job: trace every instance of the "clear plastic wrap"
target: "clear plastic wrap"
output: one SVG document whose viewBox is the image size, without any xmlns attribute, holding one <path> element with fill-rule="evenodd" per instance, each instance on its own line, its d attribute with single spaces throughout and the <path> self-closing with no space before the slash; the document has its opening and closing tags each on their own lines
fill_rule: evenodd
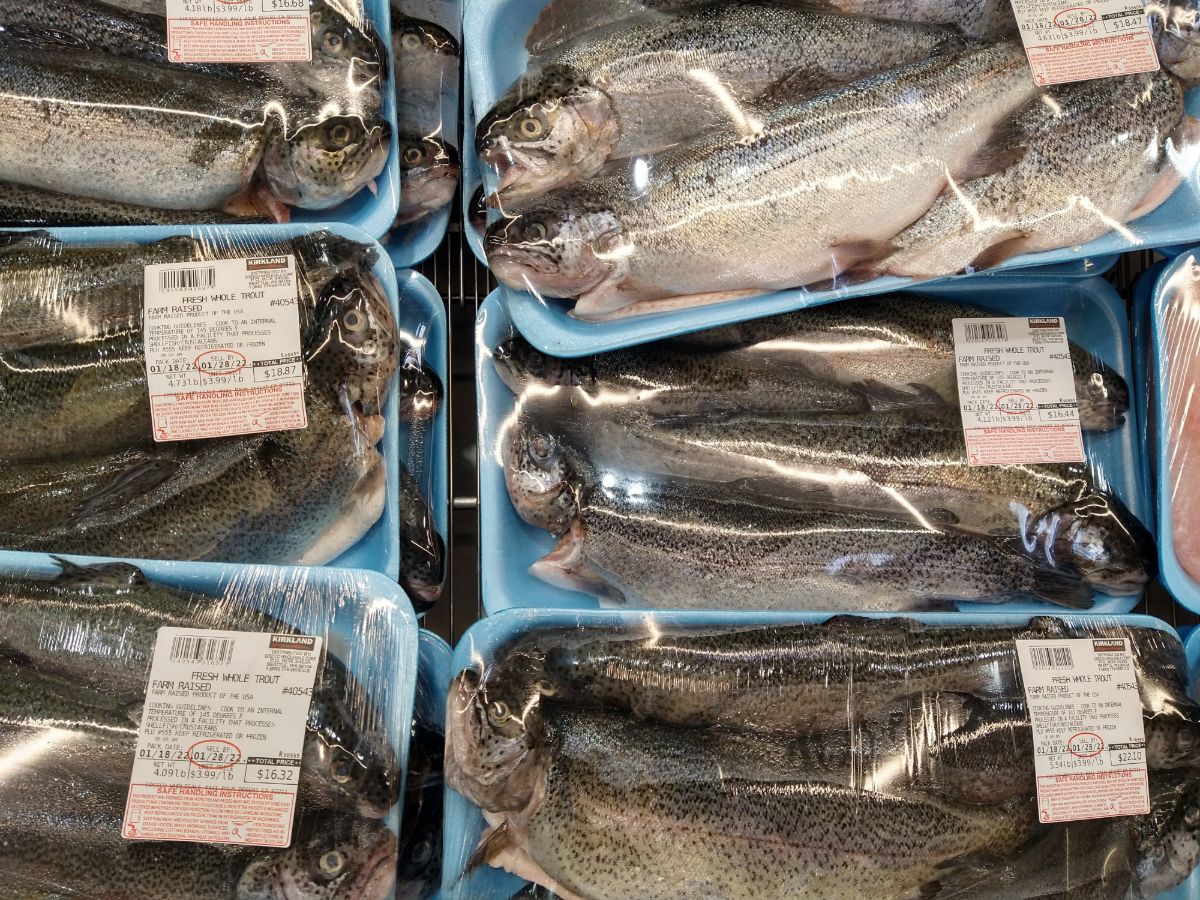
<svg viewBox="0 0 1200 900">
<path fill-rule="evenodd" d="M 194 900 L 263 900 L 268 897 L 382 900 L 392 897 L 417 658 L 417 628 L 408 604 L 394 583 L 371 572 L 168 563 L 86 565 L 7 553 L 0 581 L 0 603 L 6 624 L 1 640 L 7 689 L 0 718 L 0 796 L 4 810 L 0 895 L 10 897 L 190 898 Z M 241 754 L 231 766 L 201 765 L 206 740 L 223 733 L 236 749 L 242 720 L 230 713 L 201 724 L 192 711 L 208 696 L 233 688 L 220 655 L 187 651 L 195 674 L 173 687 L 180 746 L 193 742 L 182 770 L 176 757 L 159 756 L 185 794 L 241 798 L 295 783 L 290 844 L 275 848 L 262 846 L 231 809 L 231 834 L 225 842 L 129 839 L 142 819 L 125 810 L 149 691 L 161 699 L 163 686 L 148 683 L 160 628 L 195 629 L 206 638 L 243 642 L 245 633 L 316 638 L 321 642 L 303 734 L 299 769 Z M 155 715 L 164 722 L 163 703 L 155 701 Z M 264 729 L 263 714 L 246 721 Z M 195 806 L 197 820 L 211 813 Z"/>
<path fill-rule="evenodd" d="M 396 66 L 398 157 L 401 184 L 396 230 L 390 240 L 397 266 L 411 266 L 431 254 L 445 233 L 462 166 L 460 151 L 461 6 L 458 0 L 391 0 L 392 47 Z"/>
<path fill-rule="evenodd" d="M 1197 326 L 1200 321 L 1200 268 L 1194 251 L 1186 251 L 1159 271 L 1150 305 L 1153 343 L 1153 360 L 1146 368 L 1147 406 L 1153 407 L 1155 427 L 1151 435 L 1155 455 L 1153 472 L 1158 500 L 1158 533 L 1164 584 L 1181 603 L 1195 611 L 1200 609 L 1200 521 L 1195 488 L 1200 449 L 1195 442 L 1200 413 L 1195 409 L 1194 398 L 1200 373 L 1200 343 Z"/>
<path fill-rule="evenodd" d="M 400 448 L 401 435 L 424 441 L 424 430 L 402 424 L 432 418 L 441 399 L 440 377 L 423 362 L 429 327 L 421 311 L 405 306 L 405 334 L 399 333 L 395 273 L 375 243 L 353 228 L 270 230 L 248 226 L 230 229 L 25 232 L 4 235 L 0 247 L 0 390 L 3 394 L 3 524 L 0 548 L 108 556 L 285 564 L 339 563 L 399 576 L 400 462 L 404 458 L 423 480 L 430 478 L 429 448 Z M 143 331 L 146 265 L 270 257 L 295 257 L 301 373 L 283 365 L 230 372 L 202 367 L 200 391 L 179 396 L 229 418 L 210 394 L 229 388 L 268 392 L 276 373 L 295 385 L 308 424 L 296 430 L 271 430 L 271 413 L 241 429 L 240 436 L 157 442 L 152 434 L 150 397 Z M 194 392 L 193 372 L 178 386 Z M 202 278 L 211 270 L 197 266 L 189 277 Z"/>
<path fill-rule="evenodd" d="M 387 165 L 395 144 L 395 99 L 391 81 L 385 0 L 370 0 L 365 10 L 345 0 L 304 0 L 311 25 L 311 62 L 243 63 L 179 62 L 180 54 L 195 53 L 181 36 L 174 39 L 169 62 L 166 2 L 126 6 L 88 0 L 33 5 L 7 0 L 0 5 L 0 94 L 0 223 L 13 225 L 204 224 L 236 216 L 288 222 L 294 208 L 308 221 L 335 219 L 352 223 L 379 237 L 394 219 L 399 189 L 395 167 Z M 281 57 L 295 59 L 286 38 L 275 32 Z"/>
<path fill-rule="evenodd" d="M 449 683 L 452 651 L 446 643 L 428 631 L 422 630 L 419 635 L 419 664 L 417 676 L 408 773 L 404 805 L 404 838 L 401 847 L 395 900 L 430 900 L 437 897 L 441 882 L 444 792 L 445 698 Z"/>
<path fill-rule="evenodd" d="M 609 898 L 950 897 L 1004 898 L 1192 896 L 1183 885 L 1198 864 L 1200 709 L 1190 695 L 1183 647 L 1171 627 L 1148 617 L 926 615 L 896 618 L 812 615 L 568 613 L 506 612 L 473 626 L 456 651 L 447 708 L 447 813 L 444 897 L 477 900 L 513 897 L 525 879 L 572 900 Z M 1145 738 L 1150 813 L 1041 824 L 1035 796 L 1035 741 L 1016 644 L 1016 640 L 1115 639 L 1130 653 Z"/>
<path fill-rule="evenodd" d="M 630 328 L 641 337 L 699 327 L 699 306 L 735 299 L 704 324 L 793 309 L 845 295 L 891 289 L 899 278 L 926 278 L 1012 265 L 1056 262 L 1192 238 L 1196 228 L 1196 122 L 1186 114 L 1185 79 L 1192 77 L 1182 52 L 1163 53 L 1163 71 L 1038 88 L 1020 41 L 967 19 L 1012 11 L 1007 0 L 954 3 L 716 3 L 699 0 L 642 0 L 598 5 L 579 0 L 512 0 L 468 9 L 466 25 L 478 151 L 495 212 L 486 242 L 487 258 L 500 280 L 522 296 L 525 332 L 543 349 L 575 330 L 567 315 L 596 325 L 581 332 L 606 347 L 626 317 L 662 313 L 664 318 Z M 1163 30 L 1161 11 L 1150 10 L 1162 46 L 1196 47 L 1195 30 L 1182 24 L 1189 5 L 1171 2 Z M 783 290 L 770 300 L 741 299 Z"/>
<path fill-rule="evenodd" d="M 883 610 L 999 604 L 1025 613 L 1057 606 L 1113 613 L 1130 611 L 1156 570 L 1147 528 L 1152 512 L 1144 491 L 1138 413 L 1129 403 L 1129 332 L 1122 301 L 1106 282 L 1011 277 L 847 302 L 573 360 L 541 354 L 513 330 L 503 296 L 495 293 L 483 306 L 478 327 L 483 601 L 489 613 L 510 605 L 593 608 L 595 604 L 652 608 Z M 951 318 L 993 316 L 1062 316 L 1070 339 L 1086 462 L 970 466 L 959 411 Z"/>
</svg>

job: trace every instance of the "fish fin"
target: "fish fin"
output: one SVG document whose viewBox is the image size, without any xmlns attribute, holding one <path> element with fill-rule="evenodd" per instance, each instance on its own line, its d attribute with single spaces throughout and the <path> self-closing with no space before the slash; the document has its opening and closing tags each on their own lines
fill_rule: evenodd
<svg viewBox="0 0 1200 900">
<path fill-rule="evenodd" d="M 836 77 L 812 66 L 799 66 L 789 71 L 763 91 L 752 99 L 750 106 L 764 114 L 777 107 L 800 98 L 813 96 L 838 86 L 842 83 Z"/>
<path fill-rule="evenodd" d="M 1020 233 L 992 244 L 979 254 L 969 263 L 967 270 L 973 272 L 991 269 L 1024 252 L 1030 243 L 1030 234 Z"/>
<path fill-rule="evenodd" d="M 608 0 L 599 4 L 593 0 L 551 0 L 542 11 L 527 36 L 525 46 L 531 57 L 539 56 L 573 41 L 585 32 L 626 22 L 633 17 L 642 17 L 666 14 L 654 9 L 655 4 L 639 2 L 639 0 Z M 675 0 L 676 5 L 682 7 L 688 5 L 684 0 Z M 692 5 L 699 5 L 705 0 L 692 0 Z M 662 4 L 667 9 L 671 8 L 669 4 Z"/>
<path fill-rule="evenodd" d="M 904 608 L 910 611 L 927 612 L 954 612 L 958 611 L 958 601 L 950 598 L 940 597 L 926 597 L 915 600 L 911 605 Z"/>
<path fill-rule="evenodd" d="M 255 184 L 232 198 L 223 208 L 223 212 L 240 218 L 267 220 L 280 224 L 287 224 L 290 220 L 290 208 L 279 200 L 265 185 Z"/>
<path fill-rule="evenodd" d="M 945 399 L 932 388 L 927 385 L 909 382 L 910 391 L 905 391 L 874 379 L 868 379 L 856 382 L 852 386 L 864 393 L 872 410 L 879 411 L 913 406 L 936 405 L 945 405 Z"/>
<path fill-rule="evenodd" d="M 117 586 L 123 586 L 147 584 L 148 580 L 142 571 L 133 565 L 125 563 L 78 564 L 58 555 L 51 555 L 51 559 L 59 566 L 61 572 L 53 579 L 55 584 L 70 585 L 106 584 Z"/>
<path fill-rule="evenodd" d="M 768 478 L 747 477 L 728 482 L 728 488 L 777 502 L 800 501 L 807 505 L 825 506 L 832 507 L 837 505 L 835 495 L 829 487 L 813 482 L 804 483 L 803 490 L 799 490 L 797 485 L 789 485 L 789 490 L 781 492 L 779 483 Z"/>
<path fill-rule="evenodd" d="M 937 524 L 946 525 L 957 525 L 961 519 L 952 511 L 946 508 L 934 507 L 922 510 L 922 515 L 926 518 Z"/>
<path fill-rule="evenodd" d="M 921 898 L 951 897 L 989 882 L 1004 863 L 1003 857 L 984 851 L 977 851 L 941 861 L 935 866 L 939 871 L 937 877 L 923 884 L 918 891 Z"/>
<path fill-rule="evenodd" d="M 871 239 L 855 241 L 847 241 L 831 247 L 832 269 L 836 283 L 845 283 L 856 272 L 862 273 L 872 270 L 872 264 L 881 262 L 895 253 L 898 248 L 890 241 Z"/>
<path fill-rule="evenodd" d="M 668 312 L 766 294 L 766 289 L 751 289 L 683 295 L 656 299 L 635 299 L 627 295 L 624 301 L 604 298 L 597 296 L 581 295 L 570 315 L 584 321 L 610 321 L 631 316 Z"/>
<path fill-rule="evenodd" d="M 36 231 L 12 232 L 0 232 L 0 253 L 11 252 L 27 249 L 45 250 L 54 250 L 62 246 L 62 242 L 56 238 L 48 231 L 40 230 Z"/>
<path fill-rule="evenodd" d="M 993 129 L 992 133 L 984 145 L 964 163 L 962 167 L 953 172 L 953 179 L 958 182 L 968 182 L 1004 171 L 1019 162 L 1028 151 L 1028 134 L 1016 119 L 1012 118 Z"/>
<path fill-rule="evenodd" d="M 1168 161 L 1147 193 L 1125 218 L 1126 222 L 1133 221 L 1153 211 L 1170 197 L 1190 172 L 1195 169 L 1197 146 L 1200 142 L 1200 120 L 1186 115 L 1166 144 L 1166 148 L 1173 148 L 1173 153 L 1163 150 Z M 1172 157 L 1178 158 L 1184 161 L 1183 170 L 1173 161 Z"/>
<path fill-rule="evenodd" d="M 92 516 L 115 510 L 155 488 L 176 474 L 182 461 L 176 458 L 160 458 L 146 460 L 135 464 L 122 471 L 107 485 L 73 507 L 67 517 L 67 523 L 75 523 Z"/>
<path fill-rule="evenodd" d="M 1090 609 L 1094 604 L 1094 595 L 1092 589 L 1076 575 L 1050 570 L 1038 570 L 1034 575 L 1034 582 L 1031 593 L 1050 602 L 1073 609 Z"/>
<path fill-rule="evenodd" d="M 468 860 L 460 876 L 460 881 L 475 870 L 489 863 L 493 859 L 516 845 L 514 838 L 510 832 L 508 822 L 506 821 L 490 831 L 481 841 L 479 845 Z"/>
</svg>

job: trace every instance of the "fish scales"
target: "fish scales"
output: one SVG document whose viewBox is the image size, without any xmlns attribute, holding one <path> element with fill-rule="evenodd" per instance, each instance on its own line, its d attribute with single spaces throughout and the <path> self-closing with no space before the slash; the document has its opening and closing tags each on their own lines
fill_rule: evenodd
<svg viewBox="0 0 1200 900">
<path fill-rule="evenodd" d="M 692 4 L 669 15 L 635 15 L 589 31 L 533 58 L 529 69 L 482 120 L 476 132 L 482 161 L 499 167 L 501 197 L 518 202 L 552 187 L 595 174 L 608 159 L 620 159 L 657 151 L 693 140 L 710 128 L 732 124 L 743 129 L 756 115 L 756 98 L 784 80 L 789 96 L 802 96 L 924 58 L 955 41 L 953 34 L 943 29 L 851 17 L 787 4 L 750 2 Z"/>
<path fill-rule="evenodd" d="M 586 320 L 669 309 L 826 280 L 868 256 L 927 211 L 952 175 L 969 169 L 994 136 L 994 129 L 1036 92 L 1024 53 L 1017 46 L 1002 44 L 931 58 L 772 110 L 749 135 L 722 129 L 654 157 L 640 174 L 638 167 L 551 192 L 492 225 L 487 240 L 488 259 L 501 282 L 554 296 L 576 298 L 575 314 Z M 878 111 L 901 106 L 908 111 L 902 116 L 880 116 Z"/>
<path fill-rule="evenodd" d="M 1026 149 L 1022 159 L 1004 171 L 947 190 L 921 219 L 895 239 L 900 250 L 881 265 L 889 274 L 930 277 L 998 264 L 1010 256 L 1085 244 L 1150 209 L 1143 203 L 1159 181 L 1175 175 L 1172 187 L 1187 174 L 1185 143 L 1177 131 L 1184 117 L 1183 89 L 1173 76 L 1164 72 L 1085 82 L 1055 89 L 1017 114 L 1016 122 Z M 1169 192 L 1162 192 L 1153 205 L 1166 199 Z"/>
</svg>

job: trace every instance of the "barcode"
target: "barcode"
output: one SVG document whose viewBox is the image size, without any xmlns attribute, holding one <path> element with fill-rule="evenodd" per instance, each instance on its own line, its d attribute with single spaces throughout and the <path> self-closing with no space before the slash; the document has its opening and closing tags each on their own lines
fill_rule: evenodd
<svg viewBox="0 0 1200 900">
<path fill-rule="evenodd" d="M 1031 661 L 1034 669 L 1069 668 L 1074 667 L 1070 647 L 1030 647 Z"/>
<path fill-rule="evenodd" d="M 160 290 L 165 291 L 193 290 L 198 289 L 209 289 L 215 287 L 216 275 L 215 266 L 206 268 L 189 268 L 161 270 L 159 274 Z"/>
<path fill-rule="evenodd" d="M 174 662 L 201 663 L 213 665 L 228 665 L 232 660 L 235 641 L 231 639 L 210 637 L 175 636 L 172 641 L 170 652 L 170 660 Z"/>
<path fill-rule="evenodd" d="M 965 340 L 972 343 L 991 342 L 995 341 L 1008 342 L 1009 338 L 1006 323 L 964 323 L 965 335 Z"/>
</svg>

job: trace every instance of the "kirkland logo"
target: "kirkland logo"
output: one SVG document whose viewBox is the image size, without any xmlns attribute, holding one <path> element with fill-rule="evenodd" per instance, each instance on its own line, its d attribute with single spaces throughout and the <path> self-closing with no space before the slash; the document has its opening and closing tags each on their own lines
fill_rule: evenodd
<svg viewBox="0 0 1200 900">
<path fill-rule="evenodd" d="M 246 266 L 248 271 L 254 271 L 288 269 L 288 257 L 277 257 L 250 259 L 246 260 Z"/>
<path fill-rule="evenodd" d="M 282 635 L 276 634 L 271 636 L 270 649 L 281 649 L 313 651 L 315 647 L 316 638 L 312 637 L 293 635 Z"/>
<path fill-rule="evenodd" d="M 1101 652 L 1124 651 L 1126 647 L 1125 639 L 1093 639 L 1093 648 L 1095 652 Z"/>
<path fill-rule="evenodd" d="M 1061 320 L 1057 317 L 1029 317 L 1028 322 L 1030 328 L 1058 328 Z"/>
</svg>

